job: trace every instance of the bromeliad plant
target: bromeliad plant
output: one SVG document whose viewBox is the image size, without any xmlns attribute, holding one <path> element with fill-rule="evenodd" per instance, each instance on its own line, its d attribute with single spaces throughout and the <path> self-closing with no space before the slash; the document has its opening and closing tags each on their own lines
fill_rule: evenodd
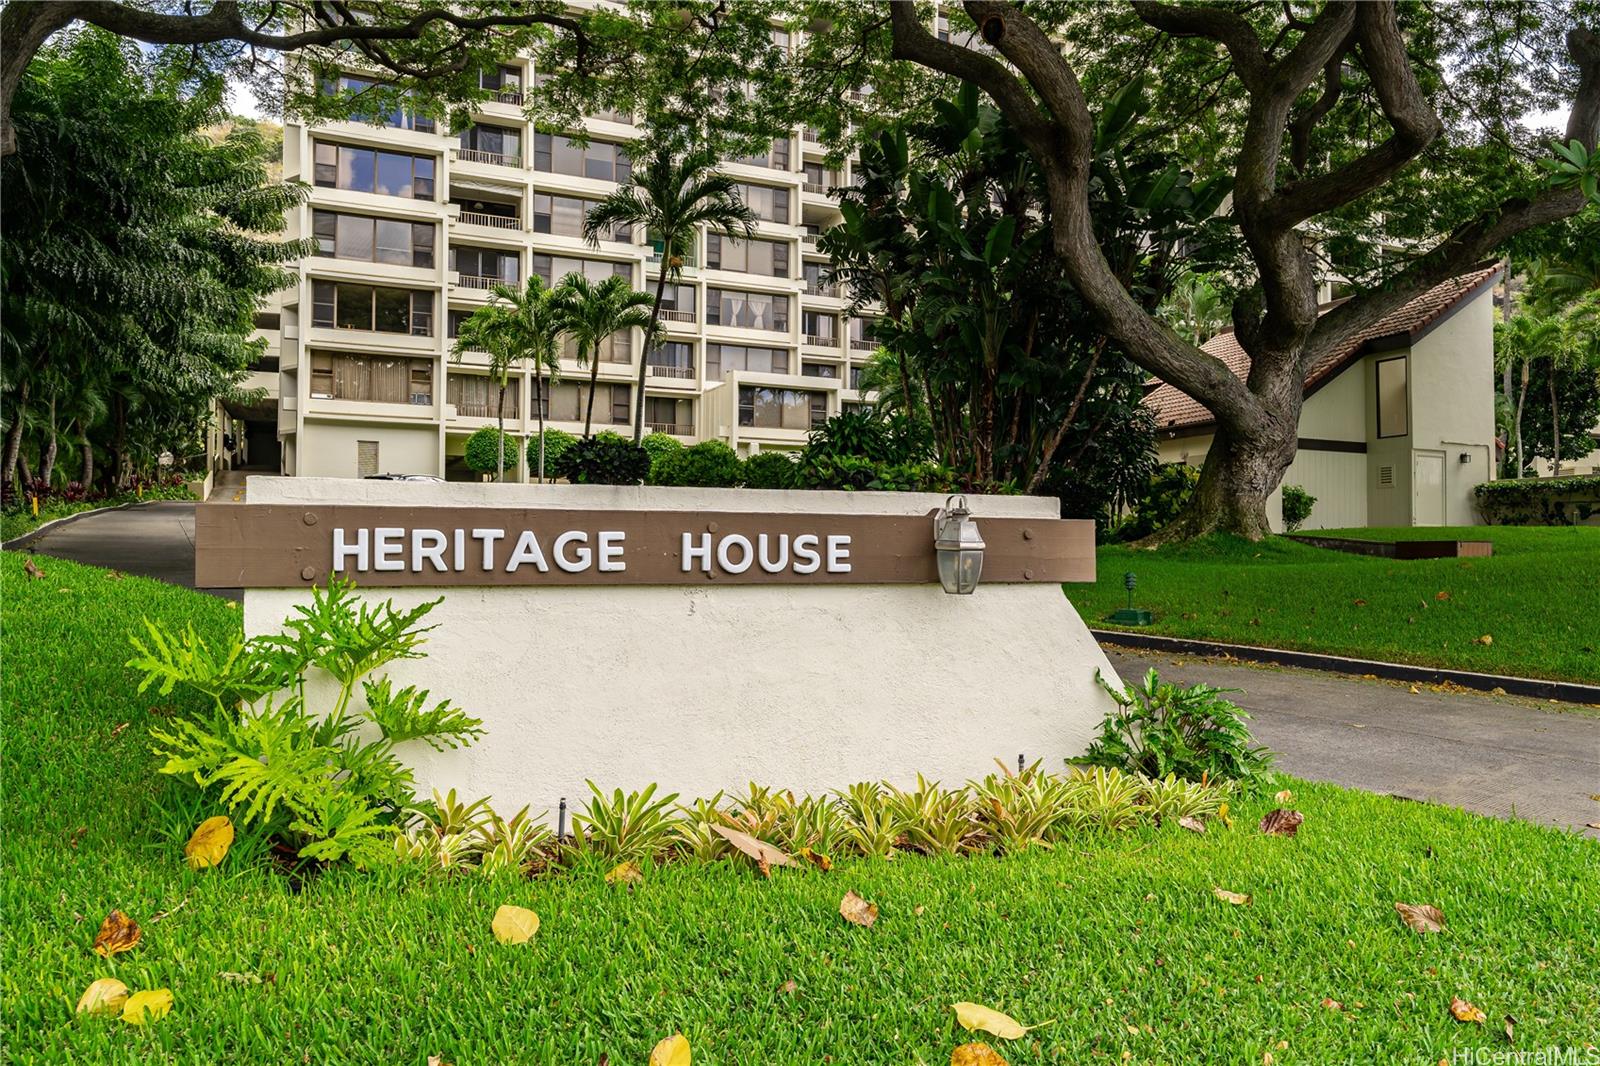
<svg viewBox="0 0 1600 1066">
<path fill-rule="evenodd" d="M 440 600 L 401 611 L 390 600 L 374 606 L 359 599 L 352 582 L 333 581 L 326 589 L 314 589 L 311 605 L 298 607 L 281 634 L 234 640 L 227 648 L 213 648 L 191 628 L 179 633 L 146 618 L 146 635 L 130 637 L 135 653 L 127 665 L 143 673 L 140 692 L 154 687 L 165 696 L 181 685 L 210 697 L 211 713 L 152 730 L 156 753 L 166 759 L 160 771 L 188 782 L 213 797 L 237 821 L 289 845 L 302 859 L 370 865 L 395 857 L 394 831 L 412 817 L 414 777 L 397 753 L 397 745 L 418 739 L 439 751 L 468 744 L 482 734 L 481 723 L 447 701 L 430 702 L 429 692 L 412 686 L 397 689 L 377 672 L 394 661 L 417 658 L 429 627 L 419 624 Z M 469 807 L 468 820 L 481 813 Z"/>
<path fill-rule="evenodd" d="M 1221 696 L 1225 690 L 1200 684 L 1185 688 L 1161 681 L 1153 668 L 1137 683 L 1118 691 L 1097 674 L 1097 679 L 1116 702 L 1118 708 L 1105 717 L 1098 735 L 1084 755 L 1070 761 L 1078 765 L 1112 768 L 1157 779 L 1173 775 L 1188 781 L 1233 782 L 1252 787 L 1270 777 L 1274 754 L 1264 747 L 1254 746 L 1246 712 Z"/>
</svg>

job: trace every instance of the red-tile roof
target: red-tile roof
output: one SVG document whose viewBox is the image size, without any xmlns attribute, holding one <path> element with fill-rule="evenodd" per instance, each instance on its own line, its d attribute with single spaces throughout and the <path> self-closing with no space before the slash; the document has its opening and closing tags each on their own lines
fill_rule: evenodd
<svg viewBox="0 0 1600 1066">
<path fill-rule="evenodd" d="M 1415 298 L 1354 338 L 1350 343 L 1320 360 L 1307 376 L 1306 385 L 1308 392 L 1346 367 L 1352 359 L 1369 351 L 1406 346 L 1416 342 L 1455 308 L 1494 282 L 1501 268 L 1494 264 L 1445 281 Z M 1202 404 L 1171 384 L 1157 382 L 1143 401 L 1156 415 L 1158 430 L 1184 429 L 1213 423 L 1213 414 Z M 1245 378 L 1250 362 L 1230 328 L 1207 342 L 1201 349 L 1221 360 L 1237 377 Z M 1338 304 L 1324 306 L 1323 314 Z"/>
</svg>

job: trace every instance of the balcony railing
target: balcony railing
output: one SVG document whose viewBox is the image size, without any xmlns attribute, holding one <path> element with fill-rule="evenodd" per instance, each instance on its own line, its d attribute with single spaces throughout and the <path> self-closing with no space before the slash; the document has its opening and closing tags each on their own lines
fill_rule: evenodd
<svg viewBox="0 0 1600 1066">
<path fill-rule="evenodd" d="M 839 289 L 837 285 L 831 284 L 815 283 L 817 284 L 807 283 L 804 290 L 806 294 L 815 296 L 836 297 L 839 295 Z"/>
<path fill-rule="evenodd" d="M 502 103 L 516 105 L 522 105 L 524 101 L 524 95 L 521 90 L 511 89 L 502 89 L 495 93 L 494 98 L 497 102 Z"/>
<path fill-rule="evenodd" d="M 803 234 L 800 241 L 803 251 L 814 252 L 819 251 L 819 234 Z"/>
<path fill-rule="evenodd" d="M 837 348 L 839 344 L 838 337 L 807 334 L 804 338 L 804 343 L 809 346 L 832 348 Z"/>
<path fill-rule="evenodd" d="M 455 149 L 455 158 L 460 161 L 482 163 L 517 168 L 521 168 L 522 164 L 520 157 L 506 154 L 466 148 Z"/>
<path fill-rule="evenodd" d="M 648 364 L 649 376 L 682 379 L 692 379 L 695 373 L 693 366 L 683 365 L 657 364 Z"/>
<path fill-rule="evenodd" d="M 461 223 L 511 230 L 521 230 L 522 222 L 519 217 L 498 215 L 478 212 L 461 211 L 459 218 Z"/>
<path fill-rule="evenodd" d="M 508 279 L 492 276 L 485 276 L 466 274 L 458 274 L 456 284 L 462 288 L 488 290 L 499 284 L 504 284 L 516 287 L 519 283 L 514 279 Z"/>
<path fill-rule="evenodd" d="M 659 313 L 664 321 L 684 322 L 694 323 L 695 319 L 695 312 L 686 310 L 664 309 Z"/>
<path fill-rule="evenodd" d="M 877 345 L 875 341 L 867 339 L 852 338 L 850 344 L 851 350 L 872 351 L 876 349 Z"/>
<path fill-rule="evenodd" d="M 480 418 L 498 418 L 497 403 L 492 400 L 485 402 L 456 402 L 457 417 Z M 514 400 L 508 398 L 505 408 L 504 417 L 509 421 L 515 420 L 518 416 L 516 405 Z"/>
<path fill-rule="evenodd" d="M 803 191 L 812 194 L 826 194 L 828 190 L 827 186 L 821 183 L 807 181 L 803 183 Z"/>
<path fill-rule="evenodd" d="M 681 435 L 692 435 L 694 431 L 692 424 L 683 424 L 667 422 L 647 422 L 646 427 L 652 432 Z"/>
</svg>

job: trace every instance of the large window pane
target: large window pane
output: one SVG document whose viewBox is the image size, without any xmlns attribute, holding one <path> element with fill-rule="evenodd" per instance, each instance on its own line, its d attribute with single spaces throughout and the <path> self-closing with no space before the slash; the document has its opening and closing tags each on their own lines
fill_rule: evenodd
<svg viewBox="0 0 1600 1066">
<path fill-rule="evenodd" d="M 412 265 L 412 223 L 386 220 L 376 220 L 376 258 L 378 262 L 407 266 Z"/>
<path fill-rule="evenodd" d="M 337 290 L 336 326 L 343 329 L 372 330 L 372 308 L 373 290 L 370 286 L 339 284 Z"/>
<path fill-rule="evenodd" d="M 338 215 L 337 220 L 337 256 L 341 258 L 369 261 L 373 259 L 373 219 L 349 215 Z"/>
<path fill-rule="evenodd" d="M 378 194 L 411 197 L 412 156 L 380 151 L 377 155 L 377 182 L 375 190 Z"/>
<path fill-rule="evenodd" d="M 1405 436 L 1408 430 L 1407 365 L 1404 356 L 1380 361 L 1376 364 L 1377 376 L 1377 417 L 1379 438 Z"/>
<path fill-rule="evenodd" d="M 338 151 L 338 187 L 347 190 L 367 192 L 374 191 L 375 154 L 373 150 L 341 146 Z"/>
<path fill-rule="evenodd" d="M 408 290 L 387 288 L 376 288 L 375 293 L 375 330 L 385 332 L 406 333 L 410 331 L 411 294 Z"/>
</svg>

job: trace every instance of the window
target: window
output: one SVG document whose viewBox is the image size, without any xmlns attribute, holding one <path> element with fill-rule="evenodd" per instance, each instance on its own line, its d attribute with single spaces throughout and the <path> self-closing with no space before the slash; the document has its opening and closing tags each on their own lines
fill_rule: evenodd
<svg viewBox="0 0 1600 1066">
<path fill-rule="evenodd" d="M 804 183 L 808 191 L 825 191 L 839 184 L 840 176 L 837 171 L 827 170 L 819 163 L 808 162 L 803 165 Z"/>
<path fill-rule="evenodd" d="M 363 478 L 375 476 L 379 473 L 379 442 L 368 440 L 357 440 L 357 477 Z"/>
<path fill-rule="evenodd" d="M 514 285 L 519 283 L 518 253 L 499 249 L 464 246 L 453 246 L 450 250 L 450 265 L 460 276 L 460 283 L 468 287 L 486 287 L 496 282 Z"/>
<path fill-rule="evenodd" d="M 264 331 L 275 331 L 281 329 L 281 313 L 258 312 L 254 315 L 253 322 L 254 329 Z"/>
<path fill-rule="evenodd" d="M 738 420 L 740 426 L 759 428 L 807 431 L 826 421 L 827 393 L 792 389 L 779 389 L 760 386 L 740 386 Z"/>
<path fill-rule="evenodd" d="M 432 336 L 433 296 L 432 292 L 329 281 L 314 281 L 312 326 L 317 327 L 410 334 L 416 336 Z"/>
<path fill-rule="evenodd" d="M 630 364 L 632 360 L 632 329 L 616 332 L 601 342 L 599 347 L 598 360 L 604 363 Z M 561 358 L 575 360 L 577 356 L 577 344 L 569 333 L 563 336 Z"/>
<path fill-rule="evenodd" d="M 777 374 L 789 374 L 790 354 L 787 350 L 759 347 L 711 344 L 707 346 L 706 365 L 706 374 L 709 379 L 720 379 L 726 371 L 746 371 Z"/>
<path fill-rule="evenodd" d="M 408 129 L 428 133 L 435 133 L 436 125 L 431 117 L 418 114 L 408 107 L 404 108 L 396 105 L 380 118 L 379 124 L 394 128 Z M 342 75 L 335 79 L 324 80 L 321 85 L 323 95 L 354 95 L 376 89 L 376 83 L 368 79 L 350 75 Z M 373 123 L 375 116 L 374 112 L 356 109 L 350 113 L 350 121 Z"/>
<path fill-rule="evenodd" d="M 549 385 L 546 417 L 558 421 L 583 423 L 587 411 L 589 385 L 562 382 Z M 631 424 L 631 385 L 601 383 L 595 392 L 594 421 L 598 424 L 625 425 Z"/>
<path fill-rule="evenodd" d="M 318 244 L 318 255 L 426 268 L 433 267 L 436 229 L 433 224 L 367 217 L 322 210 L 313 210 L 313 235 Z"/>
<path fill-rule="evenodd" d="M 727 239 L 718 234 L 706 234 L 706 264 L 708 268 L 787 278 L 789 274 L 789 246 L 787 242 L 760 240 L 738 241 Z"/>
<path fill-rule="evenodd" d="M 713 325 L 775 331 L 788 331 L 788 296 L 713 288 L 707 288 L 706 323 Z"/>
<path fill-rule="evenodd" d="M 738 194 L 744 203 L 761 219 L 784 224 L 790 224 L 790 190 L 746 183 L 739 183 L 737 187 Z"/>
<path fill-rule="evenodd" d="M 494 92 L 496 101 L 508 103 L 521 104 L 523 99 L 521 91 L 522 77 L 520 69 L 509 65 L 502 64 L 479 71 L 479 87 Z"/>
<path fill-rule="evenodd" d="M 647 353 L 647 362 L 651 376 L 672 378 L 689 379 L 694 378 L 694 349 L 692 343 L 677 341 L 670 341 L 658 345 Z"/>
<path fill-rule="evenodd" d="M 1407 365 L 1406 357 L 1402 356 L 1376 362 L 1376 386 L 1377 434 L 1378 438 L 1405 436 L 1408 432 Z"/>
<path fill-rule="evenodd" d="M 695 321 L 695 314 L 697 303 L 695 286 L 686 284 L 669 284 L 663 287 L 662 305 L 662 317 L 667 320 L 691 322 Z"/>
<path fill-rule="evenodd" d="M 456 407 L 458 415 L 464 417 L 499 418 L 500 391 L 498 380 L 488 375 L 450 373 L 447 384 L 447 401 Z M 511 420 L 518 417 L 520 379 L 511 376 L 507 382 L 504 404 L 504 417 Z"/>
<path fill-rule="evenodd" d="M 838 320 L 835 315 L 813 311 L 803 311 L 802 316 L 802 332 L 806 344 L 834 347 L 838 345 Z"/>
<path fill-rule="evenodd" d="M 827 264 L 820 262 L 804 262 L 802 266 L 802 273 L 805 284 L 805 291 L 813 295 L 836 296 L 838 292 L 837 286 L 827 280 Z"/>
<path fill-rule="evenodd" d="M 790 141 L 786 138 L 781 138 L 773 141 L 771 149 L 767 152 L 751 156 L 738 158 L 732 161 L 742 164 L 778 170 L 788 170 L 790 165 Z"/>
<path fill-rule="evenodd" d="M 836 379 L 839 375 L 839 370 L 837 366 L 832 364 L 803 362 L 801 368 L 802 376 L 832 379 Z"/>
<path fill-rule="evenodd" d="M 535 153 L 534 170 L 625 183 L 631 174 L 631 168 L 624 146 L 615 143 L 592 140 L 585 146 L 580 146 L 564 136 L 539 133 L 534 137 Z"/>
<path fill-rule="evenodd" d="M 852 350 L 873 351 L 877 345 L 872 336 L 873 324 L 871 320 L 852 317 L 849 325 L 850 335 L 850 346 Z"/>
<path fill-rule="evenodd" d="M 404 404 L 425 406 L 433 403 L 433 365 L 431 359 L 359 354 L 345 354 L 313 351 L 311 355 L 311 398 Z"/>
<path fill-rule="evenodd" d="M 434 197 L 435 160 L 431 157 L 334 144 L 319 141 L 314 143 L 313 183 L 318 186 L 432 201 Z"/>
<path fill-rule="evenodd" d="M 481 124 L 475 124 L 459 133 L 460 157 L 464 160 L 516 167 L 522 167 L 521 133 L 517 129 Z"/>
<path fill-rule="evenodd" d="M 532 272 L 542 278 L 548 286 L 556 284 L 569 273 L 578 273 L 595 282 L 603 281 L 607 277 L 614 275 L 632 279 L 632 267 L 630 263 L 536 254 L 532 256 Z"/>
<path fill-rule="evenodd" d="M 550 194 L 535 193 L 533 198 L 534 204 L 534 232 L 582 238 L 584 234 L 583 229 L 585 217 L 588 211 L 598 205 L 598 201 Z M 599 234 L 604 239 L 626 242 L 632 241 L 631 226 L 618 225 L 608 234 Z"/>
<path fill-rule="evenodd" d="M 851 390 L 859 391 L 864 368 L 861 366 L 852 366 L 849 370 L 848 383 Z"/>
<path fill-rule="evenodd" d="M 688 434 L 693 432 L 693 425 L 691 401 L 679 398 L 646 396 L 644 418 L 647 430 L 673 434 Z"/>
</svg>

